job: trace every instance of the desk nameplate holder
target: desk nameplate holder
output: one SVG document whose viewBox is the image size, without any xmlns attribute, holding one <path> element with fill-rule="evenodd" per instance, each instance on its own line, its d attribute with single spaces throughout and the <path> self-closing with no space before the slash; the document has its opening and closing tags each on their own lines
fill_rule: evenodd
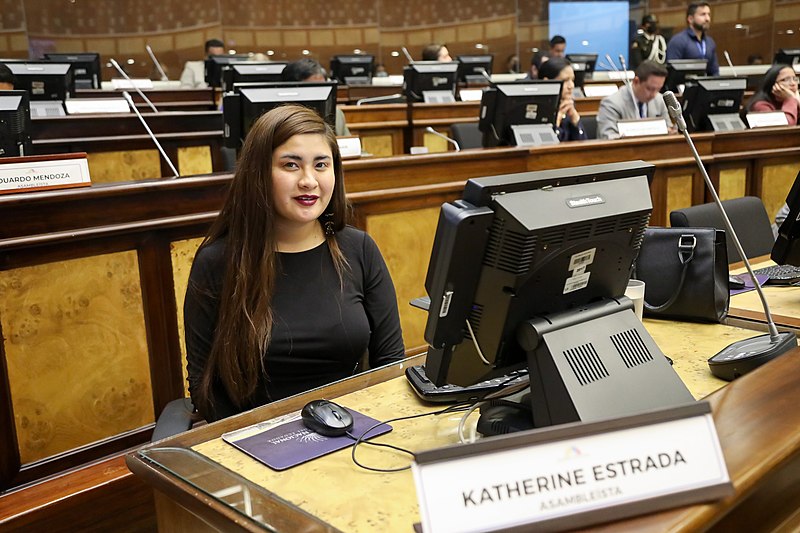
<svg viewBox="0 0 800 533">
<path fill-rule="evenodd" d="M 619 134 L 621 138 L 626 138 L 643 136 L 662 135 L 666 135 L 669 133 L 666 120 L 662 117 L 657 117 L 653 118 L 649 118 L 629 120 L 621 120 L 617 122 Z"/>
<path fill-rule="evenodd" d="M 788 120 L 785 114 L 781 111 L 775 111 L 773 112 L 753 112 L 746 115 L 747 122 L 750 128 L 754 128 L 776 126 L 788 126 Z"/>
<path fill-rule="evenodd" d="M 573 423 L 482 440 L 475 443 L 420 452 L 412 466 L 420 507 L 423 531 L 529 531 L 532 523 L 547 530 L 566 530 L 725 497 L 733 492 L 708 402 L 700 402 L 618 418 L 588 423 Z"/>
<path fill-rule="evenodd" d="M 91 182 L 86 153 L 73 153 L 38 156 L 14 157 L 0 159 L 0 194 L 18 193 L 66 188 L 91 186 Z"/>
<path fill-rule="evenodd" d="M 511 125 L 517 146 L 541 146 L 559 144 L 560 142 L 551 124 L 544 124 Z"/>
<path fill-rule="evenodd" d="M 133 78 L 129 79 L 121 78 L 112 78 L 111 82 L 114 89 L 121 90 L 128 90 L 136 88 L 143 89 L 153 89 L 154 87 L 152 80 L 145 78 Z"/>
<path fill-rule="evenodd" d="M 360 137 L 356 136 L 337 136 L 337 142 L 342 159 L 356 159 L 361 157 L 362 151 L 362 147 Z"/>
</svg>

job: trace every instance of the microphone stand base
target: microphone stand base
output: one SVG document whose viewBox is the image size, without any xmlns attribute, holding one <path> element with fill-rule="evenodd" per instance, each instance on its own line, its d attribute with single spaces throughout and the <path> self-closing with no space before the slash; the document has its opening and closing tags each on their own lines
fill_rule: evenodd
<svg viewBox="0 0 800 533">
<path fill-rule="evenodd" d="M 708 360 L 710 371 L 718 378 L 729 381 L 747 373 L 798 346 L 796 334 L 792 332 L 780 332 L 776 340 L 772 341 L 769 334 L 758 336 L 733 343 Z"/>
</svg>

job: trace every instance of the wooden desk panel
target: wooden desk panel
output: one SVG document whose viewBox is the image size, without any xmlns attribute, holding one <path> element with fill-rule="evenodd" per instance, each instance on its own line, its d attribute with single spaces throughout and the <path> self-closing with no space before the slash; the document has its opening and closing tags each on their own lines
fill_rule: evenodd
<svg viewBox="0 0 800 533">
<path fill-rule="evenodd" d="M 433 410 L 422 405 L 401 378 L 390 380 L 402 371 L 398 365 L 372 374 L 358 377 L 189 432 L 163 442 L 158 445 L 191 447 L 287 500 L 338 528 L 347 531 L 409 531 L 410 525 L 418 519 L 416 499 L 410 473 L 388 474 L 366 473 L 351 464 L 349 450 L 341 451 L 281 473 L 276 473 L 219 440 L 221 433 L 297 410 L 309 399 L 321 397 L 331 398 L 380 419 Z M 777 515 L 766 516 L 761 507 L 753 504 L 755 494 L 772 494 L 771 480 L 796 464 L 800 455 L 800 414 L 793 408 L 787 414 L 785 406 L 800 402 L 800 389 L 791 370 L 796 365 L 800 350 L 789 354 L 728 385 L 709 397 L 724 454 L 736 493 L 729 498 L 707 504 L 688 506 L 597 527 L 597 531 L 683 531 L 714 530 L 715 524 L 728 516 L 747 515 L 754 522 L 775 523 Z M 187 491 L 185 484 L 164 470 L 143 462 L 133 453 L 128 456 L 128 464 L 133 472 L 198 515 L 213 522 L 225 509 L 219 503 Z M 395 430 L 379 440 L 419 450 L 455 442 L 456 415 L 394 423 Z M 702 333 L 709 342 L 683 356 L 689 359 L 701 359 L 739 335 L 748 336 L 752 333 L 740 330 L 727 339 L 714 339 L 720 331 L 735 331 L 716 324 Z M 389 467 L 407 464 L 407 460 L 394 454 L 359 448 L 360 459 L 368 464 Z M 792 502 L 780 511 L 782 518 L 793 513 L 799 487 L 795 484 L 782 500 Z M 678 331 L 667 328 L 653 335 L 673 338 Z M 648 329 L 655 332 L 665 325 L 647 321 Z M 684 358 L 676 356 L 676 367 L 680 374 Z M 352 501 L 372 502 L 367 506 L 345 505 Z"/>
</svg>

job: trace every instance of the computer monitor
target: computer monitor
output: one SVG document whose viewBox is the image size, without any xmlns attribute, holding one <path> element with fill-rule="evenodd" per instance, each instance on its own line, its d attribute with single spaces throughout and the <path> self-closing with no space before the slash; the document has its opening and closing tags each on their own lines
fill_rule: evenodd
<svg viewBox="0 0 800 533">
<path fill-rule="evenodd" d="M 6 63 L 16 78 L 15 89 L 27 90 L 31 101 L 44 100 L 54 100 L 63 101 L 75 95 L 75 84 L 72 65 L 68 63 L 56 63 L 45 61 L 30 61 L 26 62 L 10 62 Z"/>
<path fill-rule="evenodd" d="M 337 87 L 336 82 L 291 82 L 287 83 L 271 83 L 244 85 L 236 85 L 236 92 L 226 94 L 223 100 L 224 140 L 226 147 L 239 148 L 254 122 L 264 113 L 280 105 L 290 103 L 303 105 L 317 111 L 329 125 L 335 128 L 335 110 Z"/>
<path fill-rule="evenodd" d="M 746 78 L 724 77 L 699 77 L 686 81 L 683 97 L 683 115 L 690 132 L 701 131 L 724 131 L 734 129 L 743 129 L 744 125 L 739 118 L 739 112 L 747 84 Z M 730 127 L 731 123 L 729 119 L 737 119 L 741 127 Z"/>
<path fill-rule="evenodd" d="M 793 49 L 781 49 L 776 52 L 773 60 L 773 64 L 786 64 L 791 66 L 796 67 L 800 66 L 800 48 Z"/>
<path fill-rule="evenodd" d="M 287 63 L 283 62 L 245 62 L 243 63 L 234 63 L 229 65 L 223 69 L 223 90 L 227 92 L 233 90 L 234 86 L 239 83 L 268 82 L 278 82 L 282 81 L 282 73 Z"/>
<path fill-rule="evenodd" d="M 511 369 L 529 365 L 533 421 L 537 426 L 630 414 L 636 410 L 694 401 L 671 368 L 632 311 L 632 302 L 623 296 L 650 217 L 652 207 L 649 186 L 655 167 L 642 161 L 635 161 L 469 179 L 461 200 L 442 205 L 425 286 L 431 302 L 424 336 L 429 345 L 425 367 L 428 378 L 437 385 L 452 384 L 464 386 L 505 375 Z M 588 382 L 581 386 L 575 381 L 585 378 Z"/>
<path fill-rule="evenodd" d="M 563 82 L 556 80 L 536 80 L 512 83 L 497 83 L 494 88 L 484 91 L 482 98 L 479 119 L 479 127 L 483 135 L 483 147 L 490 147 L 517 144 L 512 126 L 536 124 L 555 124 Z"/>
<path fill-rule="evenodd" d="M 404 68 L 404 80 L 405 94 L 408 101 L 425 101 L 425 92 L 449 92 L 454 96 L 457 80 L 458 62 L 421 61 L 413 63 Z"/>
<path fill-rule="evenodd" d="M 493 60 L 493 55 L 489 54 L 483 55 L 460 55 L 456 58 L 459 64 L 458 73 L 458 81 L 465 83 L 478 83 L 485 84 L 490 81 L 486 76 L 490 76 L 492 72 Z"/>
<path fill-rule="evenodd" d="M 0 91 L 0 157 L 13 157 L 31 155 L 31 123 L 28 92 L 21 90 L 14 90 L 10 91 Z"/>
<path fill-rule="evenodd" d="M 48 53 L 44 54 L 44 58 L 50 61 L 60 63 L 69 63 L 73 65 L 73 70 L 75 81 L 75 85 L 77 89 L 100 89 L 102 80 L 100 54 L 92 52 L 87 52 L 83 53 Z"/>
<path fill-rule="evenodd" d="M 341 84 L 348 85 L 361 85 L 370 84 L 374 73 L 374 55 L 358 55 L 337 55 L 332 57 L 330 63 L 330 77 Z"/>
<path fill-rule="evenodd" d="M 583 87 L 585 79 L 593 74 L 597 60 L 599 54 L 580 53 L 582 54 L 566 54 L 567 59 L 572 65 L 575 76 L 575 87 Z"/>
<path fill-rule="evenodd" d="M 666 62 L 666 65 L 668 73 L 662 91 L 670 90 L 676 93 L 681 93 L 687 77 L 696 76 L 706 76 L 707 60 L 701 59 L 674 59 Z"/>
<path fill-rule="evenodd" d="M 232 64 L 250 61 L 250 56 L 246 54 L 225 54 L 223 55 L 211 55 L 206 58 L 204 67 L 205 73 L 204 79 L 210 87 L 222 87 L 223 75 L 223 70 L 227 68 Z"/>
<path fill-rule="evenodd" d="M 800 174 L 799 172 L 786 198 L 786 202 L 789 208 L 789 213 L 779 228 L 777 238 L 771 253 L 771 259 L 778 264 L 783 265 L 787 265 L 800 266 L 800 220 L 797 219 L 800 217 Z"/>
</svg>

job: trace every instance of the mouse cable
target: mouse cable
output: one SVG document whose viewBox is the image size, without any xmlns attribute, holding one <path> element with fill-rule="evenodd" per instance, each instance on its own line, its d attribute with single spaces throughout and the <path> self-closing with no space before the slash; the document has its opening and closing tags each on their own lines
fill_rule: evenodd
<svg viewBox="0 0 800 533">
<path fill-rule="evenodd" d="M 398 468 L 388 469 L 383 469 L 367 466 L 359 462 L 356 458 L 356 449 L 361 444 L 366 444 L 394 449 L 414 457 L 416 456 L 414 452 L 400 447 L 384 443 L 376 443 L 364 439 L 368 433 L 379 426 L 393 422 L 449 413 L 462 410 L 472 403 L 461 403 L 452 405 L 444 409 L 437 411 L 395 418 L 379 422 L 368 428 L 357 437 L 348 432 L 347 435 L 355 441 L 351 450 L 351 456 L 352 460 L 357 466 L 366 470 L 385 473 L 399 472 L 410 469 L 410 465 Z"/>
</svg>

